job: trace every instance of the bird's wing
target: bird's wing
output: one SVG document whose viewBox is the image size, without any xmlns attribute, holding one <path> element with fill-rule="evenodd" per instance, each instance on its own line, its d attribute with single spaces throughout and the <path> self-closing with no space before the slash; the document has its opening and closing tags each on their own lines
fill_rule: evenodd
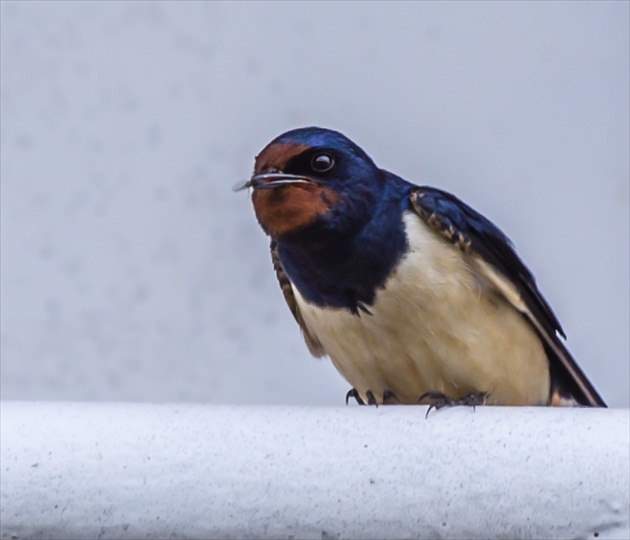
<svg viewBox="0 0 630 540">
<path fill-rule="evenodd" d="M 278 254 L 276 243 L 272 239 L 270 247 L 273 266 L 284 297 L 290 310 L 301 329 L 305 341 L 309 350 L 313 356 L 318 357 L 324 356 L 326 352 L 317 338 L 311 334 L 305 324 L 300 312 L 293 290 L 290 280 L 282 268 Z"/>
<path fill-rule="evenodd" d="M 504 298 L 530 322 L 542 340 L 549 360 L 551 383 L 550 403 L 554 404 L 571 397 L 579 404 L 589 406 L 607 406 L 571 356 L 558 335 L 565 336 L 558 320 L 537 287 L 534 277 L 515 252 L 509 239 L 487 219 L 451 194 L 433 188 L 413 186 L 410 196 L 410 206 L 428 227 L 467 254 L 471 266 L 502 294 Z"/>
</svg>

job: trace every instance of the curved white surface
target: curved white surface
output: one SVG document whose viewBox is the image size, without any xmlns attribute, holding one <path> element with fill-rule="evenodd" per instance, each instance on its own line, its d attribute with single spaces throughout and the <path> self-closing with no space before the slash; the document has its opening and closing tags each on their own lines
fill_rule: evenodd
<svg viewBox="0 0 630 540">
<path fill-rule="evenodd" d="M 629 410 L 501 408 L 451 409 L 425 416 L 426 407 L 388 407 L 304 408 L 180 405 L 2 402 L 2 538 L 427 538 L 629 538 Z"/>
</svg>

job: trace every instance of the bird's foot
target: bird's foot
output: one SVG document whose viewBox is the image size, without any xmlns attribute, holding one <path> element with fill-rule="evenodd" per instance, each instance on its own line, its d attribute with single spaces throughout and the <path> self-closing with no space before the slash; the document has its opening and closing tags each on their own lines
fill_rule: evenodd
<svg viewBox="0 0 630 540">
<path fill-rule="evenodd" d="M 388 390 L 383 391 L 382 403 L 384 405 L 401 403 L 396 395 L 392 392 Z M 349 402 L 350 398 L 354 398 L 359 405 L 366 405 L 365 401 L 361 397 L 358 391 L 354 388 L 353 388 L 347 392 L 346 397 L 346 404 L 350 403 Z M 371 390 L 367 390 L 365 395 L 366 395 L 368 405 L 374 405 L 378 408 L 378 403 L 373 392 Z"/>
<path fill-rule="evenodd" d="M 472 406 L 474 410 L 477 405 L 484 405 L 488 394 L 481 392 L 468 394 L 458 399 L 454 399 L 447 396 L 441 392 L 433 391 L 422 394 L 418 400 L 420 404 L 426 399 L 431 399 L 433 400 L 428 409 L 426 415 L 427 418 L 432 409 L 440 410 L 445 407 L 459 406 L 463 405 L 468 406 Z"/>
</svg>

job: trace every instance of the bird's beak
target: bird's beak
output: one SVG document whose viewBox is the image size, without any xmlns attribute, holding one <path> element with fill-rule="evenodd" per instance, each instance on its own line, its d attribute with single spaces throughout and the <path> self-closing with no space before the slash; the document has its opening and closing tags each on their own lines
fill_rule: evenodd
<svg viewBox="0 0 630 540">
<path fill-rule="evenodd" d="M 281 173 L 261 173 L 253 176 L 250 180 L 236 184 L 232 189 L 235 191 L 240 191 L 247 188 L 260 189 L 271 189 L 277 187 L 288 185 L 305 184 L 310 184 L 315 182 L 315 179 L 304 176 Z"/>
</svg>

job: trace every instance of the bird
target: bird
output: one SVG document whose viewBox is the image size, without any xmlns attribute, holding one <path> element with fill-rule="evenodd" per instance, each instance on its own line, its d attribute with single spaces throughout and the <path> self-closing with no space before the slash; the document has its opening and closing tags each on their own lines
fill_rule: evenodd
<svg viewBox="0 0 630 540">
<path fill-rule="evenodd" d="M 360 404 L 428 404 L 436 409 L 457 405 L 549 406 L 582 406 L 603 407 L 607 406 L 564 345 L 565 333 L 551 308 L 538 289 L 535 278 L 517 254 L 511 241 L 495 224 L 455 196 L 438 188 L 417 185 L 379 167 L 362 148 L 338 131 L 317 127 L 304 127 L 285 132 L 269 142 L 255 158 L 253 175 L 233 190 L 251 189 L 251 200 L 258 223 L 269 238 L 272 265 L 286 302 L 301 331 L 311 355 L 328 358 L 351 387 L 345 399 L 353 398 Z"/>
</svg>

